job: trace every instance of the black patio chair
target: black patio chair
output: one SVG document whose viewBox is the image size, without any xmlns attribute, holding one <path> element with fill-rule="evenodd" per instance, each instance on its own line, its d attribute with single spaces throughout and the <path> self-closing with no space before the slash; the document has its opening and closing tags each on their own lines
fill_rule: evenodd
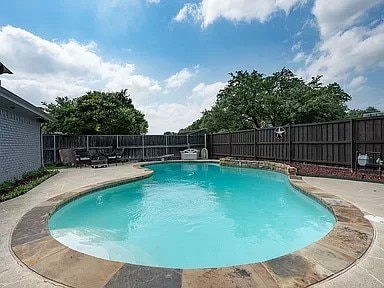
<svg viewBox="0 0 384 288">
<path fill-rule="evenodd" d="M 88 151 L 86 150 L 75 150 L 76 162 L 76 166 L 79 167 L 86 166 L 91 164 L 91 158 Z"/>
<path fill-rule="evenodd" d="M 123 159 L 124 152 L 124 148 L 115 148 L 111 153 L 107 155 L 108 161 L 108 165 L 112 163 L 115 163 L 117 167 L 118 162 L 123 163 L 124 157 Z"/>
</svg>

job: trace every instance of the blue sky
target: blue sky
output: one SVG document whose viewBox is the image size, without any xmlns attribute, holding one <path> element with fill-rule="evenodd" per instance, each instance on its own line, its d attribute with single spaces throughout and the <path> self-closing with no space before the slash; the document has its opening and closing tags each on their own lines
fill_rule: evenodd
<svg viewBox="0 0 384 288">
<path fill-rule="evenodd" d="M 327 0 L 282 0 L 278 1 L 260 0 L 103 0 L 55 1 L 41 0 L 29 1 L 15 0 L 2 3 L 0 11 L 0 61 L 16 74 L 2 77 L 2 85 L 38 106 L 43 101 L 53 102 L 56 96 L 78 97 L 88 90 L 119 90 L 127 87 L 136 106 L 146 114 L 150 133 L 162 133 L 167 130 L 175 131 L 186 126 L 199 117 L 201 111 L 211 106 L 217 93 L 226 83 L 229 72 L 245 69 L 270 74 L 286 66 L 306 79 L 321 73 L 325 82 L 338 81 L 354 99 L 348 105 L 352 108 L 362 108 L 372 105 L 384 110 L 383 80 L 384 54 L 384 0 L 353 0 L 336 2 Z"/>
</svg>

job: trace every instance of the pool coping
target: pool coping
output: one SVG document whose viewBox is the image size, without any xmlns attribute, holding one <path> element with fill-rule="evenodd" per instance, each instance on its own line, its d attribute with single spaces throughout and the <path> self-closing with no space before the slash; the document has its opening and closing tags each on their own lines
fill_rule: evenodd
<svg viewBox="0 0 384 288">
<path fill-rule="evenodd" d="M 295 252 L 263 262 L 222 268 L 200 269 L 174 269 L 143 266 L 100 259 L 74 250 L 60 243 L 51 236 L 48 229 L 48 219 L 59 207 L 83 195 L 108 187 L 140 180 L 151 176 L 154 172 L 143 165 L 176 162 L 209 162 L 219 163 L 219 161 L 159 161 L 133 164 L 139 173 L 138 176 L 123 178 L 94 185 L 90 185 L 55 196 L 39 204 L 26 213 L 20 220 L 12 232 L 11 241 L 11 249 L 13 253 L 22 263 L 35 272 L 48 279 L 72 287 L 171 287 L 305 287 L 333 277 L 347 270 L 361 258 L 370 246 L 375 236 L 373 226 L 364 216 L 360 209 L 347 201 L 308 184 L 296 175 L 295 168 L 288 165 L 266 161 L 254 161 L 227 159 L 222 159 L 219 164 L 227 166 L 248 167 L 272 170 L 287 174 L 292 186 L 323 205 L 334 214 L 337 222 L 332 230 L 320 240 Z"/>
</svg>

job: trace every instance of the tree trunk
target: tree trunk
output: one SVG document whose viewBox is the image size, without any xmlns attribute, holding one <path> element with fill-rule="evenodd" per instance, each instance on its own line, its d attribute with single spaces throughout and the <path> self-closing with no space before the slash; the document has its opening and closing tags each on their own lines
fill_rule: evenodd
<svg viewBox="0 0 384 288">
<path fill-rule="evenodd" d="M 252 116 L 251 116 L 253 123 L 256 128 L 260 128 L 260 125 L 257 120 L 256 117 Z"/>
</svg>

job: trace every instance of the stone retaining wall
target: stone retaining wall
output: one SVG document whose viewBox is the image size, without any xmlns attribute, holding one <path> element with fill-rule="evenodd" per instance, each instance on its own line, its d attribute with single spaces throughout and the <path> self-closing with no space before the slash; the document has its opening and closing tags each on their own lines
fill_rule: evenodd
<svg viewBox="0 0 384 288">
<path fill-rule="evenodd" d="M 296 168 L 286 164 L 274 162 L 266 161 L 241 160 L 235 160 L 237 159 L 226 157 L 228 158 L 224 158 L 220 159 L 220 165 L 225 166 L 243 167 L 248 168 L 256 168 L 260 169 L 271 170 L 286 174 L 286 175 L 291 176 L 296 176 L 297 170 Z"/>
</svg>

